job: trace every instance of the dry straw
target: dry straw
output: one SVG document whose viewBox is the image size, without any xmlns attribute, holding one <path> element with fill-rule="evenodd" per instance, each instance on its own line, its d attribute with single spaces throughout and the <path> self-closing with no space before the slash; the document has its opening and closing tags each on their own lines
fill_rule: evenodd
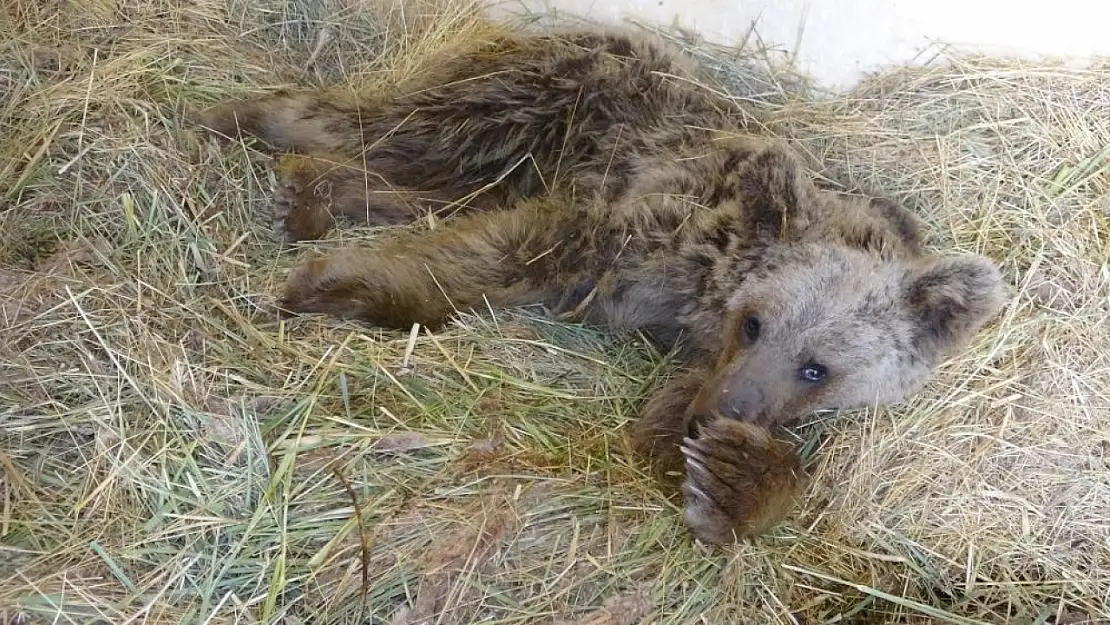
<svg viewBox="0 0 1110 625">
<path fill-rule="evenodd" d="M 689 542 L 675 508 L 629 458 L 620 430 L 671 367 L 645 346 L 521 312 L 465 316 L 443 333 L 392 334 L 313 317 L 278 323 L 268 306 L 294 254 L 279 251 L 268 230 L 269 161 L 247 145 L 220 146 L 182 124 L 186 112 L 217 100 L 280 86 L 341 83 L 374 89 L 419 71 L 428 56 L 488 32 L 468 4 L 273 0 L 11 0 L 0 16 L 0 622 L 134 623 L 329 622 L 554 623 L 1105 622 L 1110 619 L 1110 266 L 1110 71 L 955 57 L 878 76 L 850 94 L 815 100 L 789 70 L 766 71 L 763 53 L 722 50 L 669 34 L 712 73 L 711 87 L 732 94 L 737 111 L 794 143 L 832 176 L 893 194 L 929 220 L 937 247 L 985 252 L 1000 261 L 1013 285 L 1013 301 L 966 353 L 948 362 L 926 391 L 902 407 L 843 416 L 805 429 L 817 476 L 805 506 L 767 537 L 733 549 L 707 550 Z"/>
</svg>

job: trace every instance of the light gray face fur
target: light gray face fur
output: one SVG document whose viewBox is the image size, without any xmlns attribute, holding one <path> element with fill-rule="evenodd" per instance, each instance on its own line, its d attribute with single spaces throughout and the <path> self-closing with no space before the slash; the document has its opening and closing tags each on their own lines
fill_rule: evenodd
<svg viewBox="0 0 1110 625">
<path fill-rule="evenodd" d="M 931 258 L 913 262 L 881 260 L 874 255 L 846 247 L 822 245 L 800 245 L 777 249 L 762 269 L 747 278 L 730 298 L 729 307 L 735 317 L 736 349 L 716 380 L 715 411 L 744 420 L 769 423 L 791 420 L 821 409 L 844 409 L 896 403 L 921 388 L 946 350 L 962 346 L 1000 306 L 1000 277 L 993 263 L 980 257 Z M 757 336 L 750 333 L 750 318 L 758 322 Z"/>
</svg>

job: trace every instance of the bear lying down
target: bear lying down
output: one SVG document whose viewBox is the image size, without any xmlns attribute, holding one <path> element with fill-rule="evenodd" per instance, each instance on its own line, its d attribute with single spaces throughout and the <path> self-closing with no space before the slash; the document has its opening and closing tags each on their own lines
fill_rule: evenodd
<svg viewBox="0 0 1110 625">
<path fill-rule="evenodd" d="M 687 371 L 651 400 L 631 433 L 636 448 L 664 479 L 681 474 L 687 526 L 703 542 L 721 543 L 760 533 L 788 513 L 804 482 L 795 449 L 772 435 L 775 428 L 816 411 L 895 403 L 922 387 L 944 355 L 963 347 L 999 309 L 1004 295 L 997 265 L 980 256 L 935 256 L 922 249 L 919 220 L 887 200 L 843 196 L 814 186 L 797 159 L 779 144 L 749 136 L 725 112 L 720 99 L 692 85 L 697 73 L 659 45 L 622 34 L 576 31 L 551 34 L 502 33 L 430 64 L 432 71 L 390 93 L 292 92 L 221 104 L 202 113 L 200 124 L 225 136 L 253 135 L 283 154 L 274 202 L 277 229 L 289 240 L 320 238 L 336 221 L 385 226 L 407 223 L 433 212 L 452 217 L 434 230 L 394 229 L 365 248 L 338 250 L 306 260 L 288 278 L 281 305 L 292 312 L 328 314 L 397 329 L 441 324 L 456 309 L 540 304 L 617 332 L 639 330 L 680 354 Z"/>
</svg>

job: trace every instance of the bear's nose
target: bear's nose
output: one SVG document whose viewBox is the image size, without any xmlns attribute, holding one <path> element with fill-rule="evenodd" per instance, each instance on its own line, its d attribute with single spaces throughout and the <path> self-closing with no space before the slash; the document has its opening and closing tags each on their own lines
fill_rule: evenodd
<svg viewBox="0 0 1110 625">
<path fill-rule="evenodd" d="M 723 389 L 718 401 L 718 410 L 720 414 L 732 418 L 745 421 L 755 421 L 761 412 L 764 405 L 764 394 L 760 386 L 752 381 L 744 379 L 727 384 Z"/>
</svg>

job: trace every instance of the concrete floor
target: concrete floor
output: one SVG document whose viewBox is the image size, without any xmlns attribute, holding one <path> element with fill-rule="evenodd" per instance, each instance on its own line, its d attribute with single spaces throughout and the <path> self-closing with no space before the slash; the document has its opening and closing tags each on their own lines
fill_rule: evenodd
<svg viewBox="0 0 1110 625">
<path fill-rule="evenodd" d="M 656 24 L 676 24 L 692 29 L 710 41 L 727 44 L 743 41 L 753 29 L 765 44 L 782 51 L 784 58 L 792 54 L 798 67 L 829 88 L 848 88 L 866 73 L 891 65 L 930 59 L 941 44 L 949 44 L 961 50 L 1034 58 L 1040 56 L 1066 57 L 1083 62 L 1094 56 L 1110 56 L 1110 38 L 1106 34 L 1110 19 L 1110 0 L 1055 0 L 1051 2 L 1022 0 L 500 0 L 493 12 L 547 11 L 554 10 L 605 22 L 618 22 L 629 17 Z"/>
</svg>

